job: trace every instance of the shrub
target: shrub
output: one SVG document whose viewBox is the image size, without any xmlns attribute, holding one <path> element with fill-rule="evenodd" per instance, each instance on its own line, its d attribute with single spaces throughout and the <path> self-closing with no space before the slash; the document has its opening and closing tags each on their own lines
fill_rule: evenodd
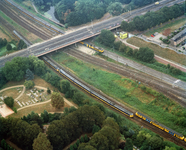
<svg viewBox="0 0 186 150">
<path fill-rule="evenodd" d="M 6 97 L 4 100 L 5 104 L 9 107 L 12 108 L 14 104 L 14 99 L 11 97 Z"/>
<path fill-rule="evenodd" d="M 47 89 L 47 93 L 50 94 L 51 94 L 51 91 L 48 87 Z"/>
<path fill-rule="evenodd" d="M 28 89 L 32 89 L 30 88 L 34 87 L 35 84 L 34 83 L 32 80 L 27 80 L 24 82 L 24 86 Z"/>
</svg>

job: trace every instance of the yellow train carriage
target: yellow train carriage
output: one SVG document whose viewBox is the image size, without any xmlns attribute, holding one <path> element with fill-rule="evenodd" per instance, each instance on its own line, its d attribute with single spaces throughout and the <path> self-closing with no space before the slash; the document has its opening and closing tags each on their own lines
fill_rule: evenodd
<svg viewBox="0 0 186 150">
<path fill-rule="evenodd" d="M 90 48 L 101 53 L 105 52 L 104 51 L 103 49 L 92 45 L 92 44 L 87 43 L 80 41 L 82 42 L 78 42 L 88 47 L 89 48 Z"/>
</svg>

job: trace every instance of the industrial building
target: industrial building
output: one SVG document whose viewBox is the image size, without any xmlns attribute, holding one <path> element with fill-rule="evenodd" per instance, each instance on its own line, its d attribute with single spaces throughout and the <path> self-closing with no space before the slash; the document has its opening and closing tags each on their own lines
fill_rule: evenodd
<svg viewBox="0 0 186 150">
<path fill-rule="evenodd" d="M 172 46 L 176 46 L 182 42 L 186 39 L 186 28 L 180 32 L 170 39 L 170 41 Z"/>
</svg>

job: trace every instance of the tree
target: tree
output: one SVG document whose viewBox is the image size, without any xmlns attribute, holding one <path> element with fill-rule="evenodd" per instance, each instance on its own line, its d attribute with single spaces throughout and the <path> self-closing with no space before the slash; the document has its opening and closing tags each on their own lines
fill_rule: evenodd
<svg viewBox="0 0 186 150">
<path fill-rule="evenodd" d="M 97 150 L 97 149 L 90 145 L 91 144 L 85 143 L 81 143 L 78 148 L 78 150 Z"/>
<path fill-rule="evenodd" d="M 137 55 L 136 53 L 137 59 L 138 59 L 145 62 L 149 62 L 153 60 L 154 58 L 154 51 L 147 47 L 141 47 L 137 53 Z"/>
<path fill-rule="evenodd" d="M 112 3 L 108 6 L 107 11 L 111 14 L 115 16 L 116 15 L 120 15 L 122 11 L 123 7 L 122 9 L 122 4 L 119 2 L 115 2 L 113 3 Z"/>
<path fill-rule="evenodd" d="M 102 135 L 102 134 L 98 132 L 94 134 L 91 138 L 90 142 L 89 142 L 91 146 L 95 147 L 97 150 L 108 150 L 109 148 L 109 141 L 106 136 Z"/>
<path fill-rule="evenodd" d="M 4 100 L 5 104 L 9 107 L 12 108 L 14 104 L 14 99 L 11 97 L 6 97 Z"/>
<path fill-rule="evenodd" d="M 27 69 L 26 71 L 26 75 L 25 76 L 26 80 L 33 80 L 34 79 L 34 75 L 30 69 Z"/>
<path fill-rule="evenodd" d="M 132 56 L 133 54 L 133 49 L 129 47 L 127 47 L 127 49 L 126 53 L 128 56 Z"/>
<path fill-rule="evenodd" d="M 38 138 L 34 139 L 33 145 L 31 146 L 33 146 L 33 150 L 53 150 L 53 148 L 50 142 L 47 138 L 45 134 L 40 132 L 37 137 Z"/>
<path fill-rule="evenodd" d="M 73 102 L 79 105 L 82 105 L 84 98 L 84 96 L 79 92 L 75 92 L 75 93 L 72 98 Z"/>
<path fill-rule="evenodd" d="M 125 145 L 124 150 L 133 150 L 133 144 L 131 139 L 129 138 L 127 138 L 126 141 Z"/>
<path fill-rule="evenodd" d="M 84 137 L 85 142 L 88 142 L 89 140 L 88 136 L 87 135 L 86 133 Z"/>
<path fill-rule="evenodd" d="M 43 118 L 44 123 L 50 122 L 49 121 L 49 115 L 47 111 L 45 109 L 43 113 L 41 113 L 41 117 Z"/>
<path fill-rule="evenodd" d="M 60 93 L 54 92 L 53 92 L 51 96 L 51 100 L 52 106 L 58 109 L 64 106 L 64 100 Z"/>
<path fill-rule="evenodd" d="M 66 80 L 60 80 L 60 88 L 63 93 L 65 93 L 69 91 L 70 89 L 70 82 Z"/>
<path fill-rule="evenodd" d="M 27 48 L 27 46 L 25 42 L 21 39 L 21 41 L 20 39 L 17 47 L 18 51 L 19 50 L 26 48 Z"/>
<path fill-rule="evenodd" d="M 120 41 L 116 41 L 115 40 L 114 45 L 115 50 L 118 50 L 119 52 L 120 45 L 123 43 Z"/>
<path fill-rule="evenodd" d="M 51 91 L 48 86 L 47 91 L 48 92 L 46 93 L 51 94 Z"/>
<path fill-rule="evenodd" d="M 12 50 L 12 48 L 11 44 L 8 44 L 6 48 L 8 51 L 11 50 Z"/>
<path fill-rule="evenodd" d="M 33 140 L 36 138 L 37 138 L 37 136 L 41 131 L 41 127 L 40 129 L 39 125 L 35 124 L 31 125 L 29 124 L 25 121 L 19 119 L 13 118 L 12 121 L 10 129 L 11 136 L 12 138 L 16 143 L 18 145 L 22 148 L 32 149 Z"/>
<path fill-rule="evenodd" d="M 109 149 L 114 150 L 118 147 L 119 143 L 118 140 L 120 136 L 120 134 L 117 130 L 113 129 L 111 128 L 113 127 L 108 126 L 104 126 L 98 133 L 102 134 L 104 136 L 108 139 L 109 143 L 108 141 L 109 145 L 108 144 L 109 148 Z"/>
<path fill-rule="evenodd" d="M 119 48 L 119 49 L 120 52 L 124 52 L 125 54 L 127 47 L 126 45 L 122 43 Z"/>
<path fill-rule="evenodd" d="M 17 113 L 17 111 L 16 107 L 13 107 L 14 114 L 15 113 Z"/>
<path fill-rule="evenodd" d="M 24 85 L 27 89 L 29 89 L 33 88 L 35 84 L 34 83 L 32 80 L 25 80 Z"/>
<path fill-rule="evenodd" d="M 152 149 L 161 149 L 163 145 L 163 141 L 162 138 L 161 138 L 157 136 L 154 136 L 150 138 L 149 141 L 149 145 L 150 145 Z"/>
<path fill-rule="evenodd" d="M 94 124 L 93 128 L 92 133 L 93 134 L 99 131 L 100 129 L 100 127 Z"/>
<path fill-rule="evenodd" d="M 102 32 L 101 33 L 98 38 L 98 42 L 99 42 L 105 45 L 105 46 L 112 47 L 114 43 L 115 39 L 114 35 L 113 34 L 110 30 L 106 30 L 104 29 L 100 31 Z"/>
</svg>

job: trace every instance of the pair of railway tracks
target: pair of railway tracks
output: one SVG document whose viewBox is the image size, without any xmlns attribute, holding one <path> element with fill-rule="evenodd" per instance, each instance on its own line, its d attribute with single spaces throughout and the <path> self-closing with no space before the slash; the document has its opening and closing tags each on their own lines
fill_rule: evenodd
<svg viewBox="0 0 186 150">
<path fill-rule="evenodd" d="M 180 140 L 173 136 L 172 136 L 169 134 L 161 130 L 154 126 L 153 126 L 147 122 L 142 120 L 139 118 L 135 116 L 133 118 L 127 117 L 130 120 L 138 124 L 139 125 L 149 129 L 163 137 L 170 141 L 175 143 L 176 144 L 185 148 L 186 148 L 185 143 L 185 142 Z M 118 105 L 131 112 L 132 112 L 134 115 L 136 111 L 131 109 L 115 100 L 113 98 L 109 97 L 103 93 L 99 90 L 86 83 L 77 77 L 72 74 L 63 67 L 61 66 L 57 63 L 51 59 L 50 58 L 48 59 L 58 67 L 65 71 L 74 78 L 85 85 L 90 89 L 96 92 L 102 96 L 105 97 L 113 103 Z M 108 107 L 116 112 L 122 114 L 120 115 L 127 116 L 122 113 L 118 111 L 112 107 L 108 105 L 107 105 L 101 101 L 106 107 Z M 51 69 L 53 69 L 61 76 L 63 77 L 60 73 L 53 68 Z M 86 90 L 79 89 L 81 90 L 87 94 L 88 94 L 88 93 L 84 91 Z M 72 82 L 75 86 L 79 88 L 79 86 L 77 86 Z M 95 100 L 96 98 L 92 96 Z M 98 102 L 98 99 L 97 100 Z"/>
<path fill-rule="evenodd" d="M 137 80 L 148 86 L 150 86 L 154 88 L 158 91 L 165 94 L 167 96 L 174 100 L 184 107 L 186 107 L 186 102 L 183 100 L 186 99 L 186 91 L 183 90 L 175 87 L 176 88 L 173 88 L 168 84 L 161 81 L 151 76 L 149 76 L 141 72 L 135 70 L 128 67 L 109 62 L 94 56 L 91 56 L 87 54 L 83 53 L 76 49 L 72 47 L 68 48 L 64 51 L 64 52 L 72 56 L 95 65 L 99 66 L 119 74 L 125 76 L 129 78 L 134 78 L 132 79 Z"/>
</svg>

